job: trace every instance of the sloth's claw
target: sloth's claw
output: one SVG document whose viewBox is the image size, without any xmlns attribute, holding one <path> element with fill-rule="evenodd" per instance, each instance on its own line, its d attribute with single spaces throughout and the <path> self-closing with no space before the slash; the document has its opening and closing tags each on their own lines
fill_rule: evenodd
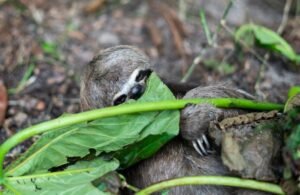
<svg viewBox="0 0 300 195">
<path fill-rule="evenodd" d="M 196 141 L 192 141 L 193 146 L 194 148 L 200 156 L 204 156 L 201 151 L 201 150 L 198 145 Z"/>
<path fill-rule="evenodd" d="M 200 138 L 195 141 L 192 141 L 193 146 L 194 148 L 200 156 L 205 156 L 212 152 L 210 149 L 210 145 L 208 140 L 206 136 L 203 134 Z"/>
</svg>

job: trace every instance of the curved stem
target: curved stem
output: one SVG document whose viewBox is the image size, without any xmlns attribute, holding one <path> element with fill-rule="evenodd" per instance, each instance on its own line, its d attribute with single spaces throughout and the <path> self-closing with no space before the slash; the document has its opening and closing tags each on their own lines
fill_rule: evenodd
<svg viewBox="0 0 300 195">
<path fill-rule="evenodd" d="M 156 192 L 158 192 L 171 187 L 189 185 L 219 185 L 233 187 L 237 187 L 250 189 L 263 191 L 272 193 L 277 194 L 284 194 L 284 193 L 279 185 L 274 184 L 247 179 L 242 179 L 233 177 L 223 176 L 192 176 L 188 177 L 184 177 L 165 181 L 152 185 L 136 193 L 136 195 L 145 195 L 150 194 Z"/>
<path fill-rule="evenodd" d="M 61 117 L 32 126 L 25 129 L 19 132 L 6 140 L 0 147 L 0 184 L 4 183 L 3 162 L 6 154 L 14 147 L 18 144 L 35 135 L 59 128 L 62 128 L 71 125 L 77 124 L 82 122 L 89 121 L 97 119 L 110 117 L 124 114 L 128 114 L 140 112 L 158 111 L 165 110 L 174 110 L 183 108 L 186 104 L 193 103 L 191 104 L 207 103 L 215 105 L 216 107 L 229 108 L 239 108 L 257 110 L 283 110 L 283 105 L 279 104 L 253 101 L 244 99 L 226 98 L 213 98 L 209 99 L 205 98 L 201 99 L 197 98 L 198 99 L 190 99 L 172 100 L 155 102 L 135 103 L 127 104 L 99 109 L 83 112 L 77 114 L 73 114 L 69 116 Z"/>
</svg>

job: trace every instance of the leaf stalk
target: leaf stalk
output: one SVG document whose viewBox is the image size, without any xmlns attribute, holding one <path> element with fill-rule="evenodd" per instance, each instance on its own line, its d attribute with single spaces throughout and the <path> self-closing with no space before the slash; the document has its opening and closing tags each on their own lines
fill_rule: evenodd
<svg viewBox="0 0 300 195">
<path fill-rule="evenodd" d="M 154 184 L 150 186 L 143 189 L 136 193 L 136 195 L 146 195 L 151 194 L 155 192 L 158 192 L 171 187 L 187 185 L 219 185 L 233 187 L 245 188 L 254 190 L 258 190 L 272 193 L 277 194 L 284 194 L 280 186 L 270 183 L 258 181 L 247 179 L 242 179 L 234 177 L 224 176 L 191 176 L 189 177 L 185 177 L 169 180 Z"/>
</svg>

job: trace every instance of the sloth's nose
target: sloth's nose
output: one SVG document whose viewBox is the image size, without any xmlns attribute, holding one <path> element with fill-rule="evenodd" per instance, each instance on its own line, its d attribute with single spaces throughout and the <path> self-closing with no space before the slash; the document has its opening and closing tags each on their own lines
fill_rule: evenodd
<svg viewBox="0 0 300 195">
<path fill-rule="evenodd" d="M 129 94 L 129 98 L 131 99 L 135 99 L 135 100 L 141 97 L 144 92 L 144 86 L 140 84 L 135 84 L 130 90 Z"/>
</svg>

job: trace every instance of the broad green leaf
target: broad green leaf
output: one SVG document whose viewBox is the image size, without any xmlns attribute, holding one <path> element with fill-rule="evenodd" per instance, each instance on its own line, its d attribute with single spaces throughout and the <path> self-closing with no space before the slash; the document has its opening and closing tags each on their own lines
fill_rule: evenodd
<svg viewBox="0 0 300 195">
<path fill-rule="evenodd" d="M 4 191 L 4 195 L 9 194 L 18 194 L 27 195 L 41 194 L 45 195 L 62 194 L 82 194 L 99 195 L 110 194 L 101 191 L 94 186 L 91 182 L 111 171 L 115 170 L 119 165 L 117 160 L 106 161 L 100 158 L 96 159 L 91 161 L 79 161 L 74 165 L 70 166 L 64 171 L 36 174 L 25 176 L 7 177 L 5 181 L 6 190 Z"/>
<path fill-rule="evenodd" d="M 89 149 L 95 149 L 98 155 L 105 152 L 113 154 L 117 152 L 115 156 L 119 157 L 122 165 L 127 166 L 139 160 L 150 156 L 160 148 L 165 143 L 173 137 L 178 134 L 179 128 L 179 111 L 163 111 L 161 112 L 156 112 L 140 113 L 128 115 L 124 115 L 96 120 L 85 124 L 75 125 L 67 128 L 55 130 L 44 134 L 21 158 L 6 169 L 6 176 L 19 176 L 47 172 L 50 168 L 59 166 L 67 163 L 67 157 L 84 157 L 89 153 Z M 137 101 L 142 101 L 140 102 L 176 99 L 173 95 L 154 73 L 148 78 L 147 89 L 142 97 Z M 128 151 L 128 148 L 134 148 L 138 146 L 139 151 L 133 150 Z"/>
<path fill-rule="evenodd" d="M 273 31 L 267 28 L 260 26 L 252 24 L 247 24 L 242 26 L 236 31 L 235 35 L 235 39 L 238 40 L 244 39 L 248 39 L 250 32 L 253 36 L 254 34 L 255 39 L 259 44 L 261 46 L 275 52 L 279 53 L 287 58 L 292 61 L 298 63 L 300 62 L 300 58 L 299 55 L 297 55 L 293 49 L 280 35 Z"/>
</svg>

